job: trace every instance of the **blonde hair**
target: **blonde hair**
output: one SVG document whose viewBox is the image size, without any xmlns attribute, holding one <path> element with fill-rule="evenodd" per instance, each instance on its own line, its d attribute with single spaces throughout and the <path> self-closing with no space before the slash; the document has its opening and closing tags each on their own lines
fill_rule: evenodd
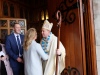
<svg viewBox="0 0 100 75">
<path fill-rule="evenodd" d="M 29 45 L 31 44 L 33 39 L 37 37 L 37 33 L 35 28 L 31 28 L 26 32 L 23 45 L 24 50 L 28 50 Z"/>
</svg>

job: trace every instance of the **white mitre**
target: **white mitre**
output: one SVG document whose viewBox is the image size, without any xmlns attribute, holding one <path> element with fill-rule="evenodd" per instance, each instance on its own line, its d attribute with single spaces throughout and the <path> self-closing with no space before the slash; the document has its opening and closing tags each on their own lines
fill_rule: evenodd
<svg viewBox="0 0 100 75">
<path fill-rule="evenodd" d="M 51 31 L 53 24 L 54 23 L 49 23 L 49 21 L 47 20 L 45 20 L 42 27 L 43 28 Z"/>
</svg>

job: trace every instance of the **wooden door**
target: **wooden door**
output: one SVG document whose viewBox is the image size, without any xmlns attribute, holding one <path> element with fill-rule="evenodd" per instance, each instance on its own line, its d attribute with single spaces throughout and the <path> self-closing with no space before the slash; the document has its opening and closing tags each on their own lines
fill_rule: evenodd
<svg viewBox="0 0 100 75">
<path fill-rule="evenodd" d="M 95 29 L 93 15 L 93 4 L 92 6 L 93 2 L 92 4 L 93 0 L 82 0 L 83 2 L 84 11 L 83 15 L 84 21 L 84 29 L 85 33 L 84 31 L 85 39 L 85 44 L 86 58 L 86 63 L 87 75 L 98 75 L 97 72 L 97 66 L 96 51 L 96 47 L 95 40 L 96 42 L 95 37 Z"/>
<path fill-rule="evenodd" d="M 63 20 L 61 28 L 61 41 L 66 49 L 66 73 L 68 74 L 62 74 L 65 75 L 86 75 L 86 65 L 85 52 L 85 48 L 84 33 L 83 15 L 82 6 L 82 0 L 48 0 L 48 7 L 49 17 L 49 21 L 54 23 L 52 31 L 56 36 L 57 34 L 57 28 L 56 24 L 57 26 L 56 22 L 57 23 L 55 19 L 55 11 L 58 9 L 60 9 L 63 17 L 62 16 Z"/>
</svg>

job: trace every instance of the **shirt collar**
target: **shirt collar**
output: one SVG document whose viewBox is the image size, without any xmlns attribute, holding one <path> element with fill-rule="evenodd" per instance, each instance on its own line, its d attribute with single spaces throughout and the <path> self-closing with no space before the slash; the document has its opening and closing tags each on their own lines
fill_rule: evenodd
<svg viewBox="0 0 100 75">
<path fill-rule="evenodd" d="M 20 36 L 20 34 L 18 34 L 14 33 L 15 36 Z"/>
</svg>

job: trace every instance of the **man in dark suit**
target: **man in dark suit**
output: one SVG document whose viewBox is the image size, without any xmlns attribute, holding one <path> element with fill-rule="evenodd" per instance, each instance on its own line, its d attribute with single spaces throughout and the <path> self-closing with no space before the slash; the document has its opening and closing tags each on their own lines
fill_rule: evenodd
<svg viewBox="0 0 100 75">
<path fill-rule="evenodd" d="M 5 45 L 6 51 L 9 56 L 9 59 L 11 67 L 13 71 L 14 75 L 21 75 L 20 72 L 21 71 L 22 72 L 24 70 L 23 65 L 23 58 L 22 60 L 23 51 L 22 44 L 23 46 L 24 35 L 20 34 L 21 30 L 21 26 L 17 23 L 15 23 L 14 26 L 13 30 L 14 28 L 14 33 L 11 34 L 7 36 Z"/>
</svg>

